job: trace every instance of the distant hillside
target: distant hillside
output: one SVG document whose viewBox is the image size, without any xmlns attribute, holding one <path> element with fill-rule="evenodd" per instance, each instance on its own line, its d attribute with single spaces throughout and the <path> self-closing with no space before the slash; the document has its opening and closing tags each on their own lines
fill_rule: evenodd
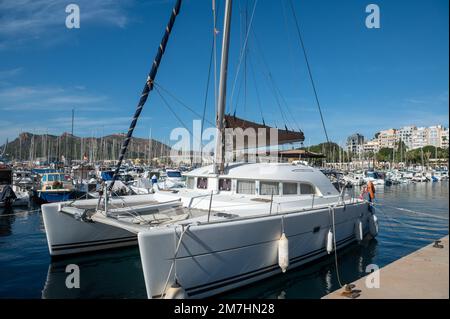
<svg viewBox="0 0 450 319">
<path fill-rule="evenodd" d="M 125 138 L 125 134 L 118 134 L 110 135 L 99 138 L 81 138 L 67 133 L 57 136 L 48 134 L 38 135 L 27 133 L 22 133 L 14 140 L 9 142 L 6 147 L 5 157 L 12 160 L 34 160 L 40 158 L 49 158 L 53 161 L 60 159 L 64 156 L 67 159 L 81 160 L 85 156 L 95 161 L 98 160 L 113 160 L 118 159 L 122 143 Z M 148 159 L 151 154 L 151 158 L 167 155 L 170 150 L 170 147 L 158 141 L 152 139 L 150 143 L 148 139 L 136 138 L 133 137 L 128 147 L 127 158 L 139 158 Z M 0 146 L 0 154 L 3 150 L 5 145 Z"/>
</svg>

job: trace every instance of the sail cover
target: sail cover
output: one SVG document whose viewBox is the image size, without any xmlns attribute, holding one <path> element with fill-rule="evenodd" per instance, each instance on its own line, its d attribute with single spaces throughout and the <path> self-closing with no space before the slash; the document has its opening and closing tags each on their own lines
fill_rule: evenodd
<svg viewBox="0 0 450 319">
<path fill-rule="evenodd" d="M 259 128 L 265 128 L 267 131 L 266 136 L 266 141 L 268 146 L 270 141 L 270 136 L 269 131 L 272 127 L 266 125 L 253 122 L 239 118 L 233 115 L 225 115 L 225 128 L 231 128 L 233 129 L 240 128 L 245 131 L 248 128 L 253 128 L 257 133 Z M 286 129 L 278 129 L 278 145 L 281 145 L 290 143 L 303 142 L 304 140 L 304 133 L 301 131 L 294 131 Z"/>
</svg>

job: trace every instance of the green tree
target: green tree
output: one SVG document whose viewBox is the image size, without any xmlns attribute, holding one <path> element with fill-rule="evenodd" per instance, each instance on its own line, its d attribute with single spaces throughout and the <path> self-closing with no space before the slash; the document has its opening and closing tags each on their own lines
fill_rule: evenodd
<svg viewBox="0 0 450 319">
<path fill-rule="evenodd" d="M 376 159 L 379 161 L 386 162 L 390 162 L 392 159 L 393 153 L 393 149 L 391 148 L 381 148 L 378 152 L 376 156 Z"/>
</svg>

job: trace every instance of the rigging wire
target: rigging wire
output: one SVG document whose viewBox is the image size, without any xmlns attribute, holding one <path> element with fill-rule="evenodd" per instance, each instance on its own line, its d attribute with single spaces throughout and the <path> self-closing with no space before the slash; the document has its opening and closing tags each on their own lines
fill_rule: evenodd
<svg viewBox="0 0 450 319">
<path fill-rule="evenodd" d="M 262 64 L 266 70 L 265 76 L 267 77 L 275 98 L 279 106 L 280 110 L 285 126 L 288 125 L 295 129 L 295 127 L 298 131 L 302 131 L 299 124 L 296 119 L 289 105 L 282 94 L 280 89 L 272 75 L 267 60 L 264 55 L 260 42 L 255 33 L 252 29 L 252 34 L 256 43 L 258 50 L 255 52 L 259 53 Z M 288 114 L 292 122 L 287 120 L 288 116 L 286 114 L 283 110 L 280 101 L 279 103 L 278 94 L 285 106 Z"/>
<path fill-rule="evenodd" d="M 254 37 L 258 50 L 255 51 L 259 53 L 259 54 L 262 64 L 266 70 L 267 71 L 262 73 L 267 77 L 269 85 L 270 90 L 271 89 L 275 99 L 281 115 L 284 122 L 285 126 L 289 125 L 293 127 L 291 123 L 287 121 L 287 117 L 282 107 L 277 93 L 275 82 L 272 76 L 270 69 L 263 53 L 262 48 L 258 39 L 255 33 L 253 31 L 252 34 Z M 293 117 L 292 114 L 291 117 Z"/>
<path fill-rule="evenodd" d="M 238 89 L 235 101 L 234 110 L 233 109 L 233 101 L 231 100 L 229 105 L 230 113 L 236 114 L 238 107 L 240 103 L 241 92 L 243 96 L 243 105 L 244 117 L 246 113 L 247 99 L 247 73 L 248 47 L 248 43 L 245 49 L 242 38 L 247 34 L 248 30 L 248 0 L 246 0 L 245 13 L 243 8 L 241 6 L 240 2 L 238 2 L 241 16 L 240 22 L 241 28 L 241 40 L 240 38 L 241 46 L 241 52 L 243 52 L 244 75 L 235 81 L 239 81 L 237 88 Z M 234 83 L 237 84 L 237 82 Z"/>
<path fill-rule="evenodd" d="M 210 58 L 209 65 L 206 88 L 205 96 L 204 101 L 202 118 L 200 130 L 201 134 L 203 134 L 203 130 L 206 114 L 206 110 L 208 99 L 211 74 L 212 64 L 213 66 L 214 50 L 214 40 L 213 38 L 213 43 L 212 45 Z M 200 144 L 201 146 L 201 154 L 202 152 L 203 146 L 202 139 Z M 213 34 L 213 37 L 215 37 L 215 34 Z M 202 155 L 201 157 L 201 162 L 202 160 Z M 215 30 L 212 31 L 215 33 Z"/>
<path fill-rule="evenodd" d="M 298 78 L 298 81 L 301 82 L 301 78 L 299 77 L 298 72 L 295 71 L 295 67 L 296 61 L 294 57 L 294 53 L 295 51 L 293 45 L 293 38 L 288 23 L 288 19 L 287 10 L 285 6 L 285 2 L 284 1 L 280 1 L 280 5 L 281 4 L 284 21 L 285 30 L 287 35 L 287 41 L 289 49 L 289 58 L 291 62 L 292 67 L 290 68 L 292 72 L 293 80 L 295 81 L 296 78 Z M 302 123 L 300 119 L 297 123 L 297 120 L 294 120 L 299 130 L 301 131 Z M 289 109 L 289 107 L 286 102 L 287 107 L 288 106 Z"/>
<path fill-rule="evenodd" d="M 211 75 L 211 70 L 214 63 L 214 105 L 217 112 L 217 86 L 216 63 L 216 23 L 218 15 L 217 13 L 215 0 L 212 0 L 213 27 L 213 37 L 209 64 L 207 80 L 205 97 L 204 102 L 203 112 L 200 131 L 203 135 L 203 130 L 206 114 L 206 110 L 209 92 L 210 81 Z M 200 160 L 203 161 L 203 147 L 202 138 L 200 138 L 201 151 L 201 155 Z M 218 4 L 220 7 L 220 0 Z"/>
<path fill-rule="evenodd" d="M 290 5 L 291 11 L 293 15 L 295 23 L 298 36 L 304 56 L 309 76 L 314 93 L 315 98 L 319 112 L 322 124 L 328 145 L 330 143 L 323 116 L 320 104 L 316 87 L 313 77 L 312 72 L 308 58 L 308 57 L 302 36 L 299 24 L 292 0 L 288 0 Z"/>
<path fill-rule="evenodd" d="M 158 86 L 155 86 L 155 90 L 162 100 L 164 104 L 175 117 L 184 128 L 188 131 L 191 136 L 193 136 L 192 132 L 189 129 L 177 114 L 172 108 L 168 102 L 161 93 Z"/>
<path fill-rule="evenodd" d="M 214 98 L 215 112 L 217 115 L 217 101 L 218 97 L 217 86 L 217 35 L 219 31 L 217 29 L 217 24 L 218 14 L 217 7 L 220 7 L 220 0 L 218 1 L 218 5 L 216 7 L 216 3 L 215 0 L 212 0 L 213 20 L 213 53 L 214 75 Z"/>
<path fill-rule="evenodd" d="M 253 7 L 251 16 L 248 28 L 246 34 L 242 50 L 241 51 L 237 69 L 233 83 L 233 85 L 230 97 L 230 105 L 233 99 L 236 84 L 243 58 L 245 52 L 247 47 L 248 39 L 253 21 L 254 16 L 258 0 L 255 0 Z"/>
<path fill-rule="evenodd" d="M 258 88 L 257 87 L 257 83 L 254 68 L 252 63 L 251 60 L 249 62 L 251 75 L 254 83 L 257 100 L 257 105 L 258 105 L 262 120 L 264 125 L 265 125 L 264 117 L 262 109 L 262 105 Z"/>
<path fill-rule="evenodd" d="M 165 93 L 175 100 L 175 101 L 188 110 L 195 115 L 199 117 L 203 117 L 191 107 L 189 106 L 179 98 L 167 89 L 161 86 L 159 83 L 155 82 L 154 83 L 155 87 L 156 87 L 161 90 L 160 93 L 161 95 L 161 91 Z M 214 124 L 205 118 L 205 121 L 214 126 Z"/>
<path fill-rule="evenodd" d="M 177 114 L 173 109 L 169 103 L 164 97 L 161 92 L 160 89 L 164 90 L 161 86 L 155 83 L 155 87 L 154 85 L 155 90 L 162 100 L 165 105 L 171 112 L 182 126 L 186 129 L 192 138 L 196 140 L 201 146 L 201 135 L 200 138 L 192 133 L 192 132 Z M 181 104 L 190 110 L 195 114 L 198 116 L 198 114 L 185 104 Z M 167 91 L 166 91 L 165 92 L 169 94 L 171 93 Z M 171 96 L 175 99 L 177 98 L 173 96 Z M 178 100 L 179 103 L 183 103 L 182 102 Z"/>
<path fill-rule="evenodd" d="M 299 132 L 300 131 L 301 131 L 300 127 L 295 119 L 295 118 L 292 111 L 289 106 L 289 105 L 282 94 L 280 89 L 274 82 L 274 86 L 280 97 L 282 101 L 285 105 L 287 110 L 293 121 L 295 125 Z"/>
</svg>

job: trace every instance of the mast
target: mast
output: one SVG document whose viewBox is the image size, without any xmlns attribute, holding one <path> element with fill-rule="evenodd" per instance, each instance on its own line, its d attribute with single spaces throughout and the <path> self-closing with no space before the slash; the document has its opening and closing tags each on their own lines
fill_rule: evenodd
<svg viewBox="0 0 450 319">
<path fill-rule="evenodd" d="M 70 151 L 70 159 L 69 164 L 70 166 L 71 162 L 74 158 L 74 123 L 74 110 L 72 107 L 71 129 L 71 134 L 70 141 L 71 139 Z"/>
<path fill-rule="evenodd" d="M 228 59 L 230 35 L 230 29 L 232 5 L 232 0 L 226 0 L 225 7 L 223 38 L 222 46 L 219 90 L 219 94 L 217 106 L 216 125 L 217 133 L 215 153 L 215 166 L 214 164 L 215 173 L 223 173 L 224 169 L 225 154 L 224 153 L 224 144 L 225 140 L 224 135 L 224 113 L 226 101 L 226 85 L 227 79 Z"/>
<path fill-rule="evenodd" d="M 125 155 L 132 136 L 134 130 L 143 107 L 147 100 L 149 94 L 152 90 L 154 86 L 154 80 L 155 80 L 160 63 L 169 39 L 170 34 L 174 25 L 176 17 L 179 13 L 181 5 L 182 0 L 177 0 L 177 1 L 173 9 L 168 23 L 166 27 L 164 35 L 160 44 L 155 58 L 153 62 L 152 67 L 149 73 L 144 87 L 142 91 L 140 99 L 134 114 L 133 119 L 128 130 L 126 138 L 123 142 L 119 158 L 109 189 L 110 191 L 113 187 L 115 182 L 121 165 Z"/>
<path fill-rule="evenodd" d="M 151 167 L 152 157 L 152 138 L 151 127 L 149 131 L 148 149 L 148 162 Z"/>
</svg>

